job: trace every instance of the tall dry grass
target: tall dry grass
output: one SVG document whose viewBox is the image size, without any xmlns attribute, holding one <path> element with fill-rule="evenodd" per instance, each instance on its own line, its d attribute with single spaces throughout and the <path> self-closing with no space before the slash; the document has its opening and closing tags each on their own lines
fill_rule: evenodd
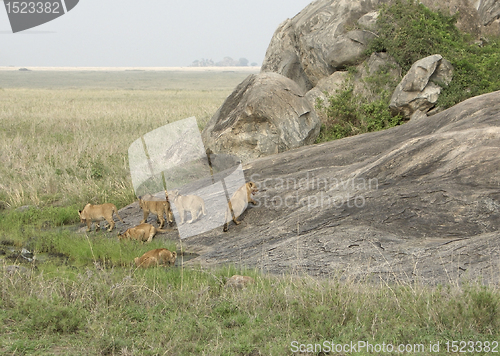
<svg viewBox="0 0 500 356">
<path fill-rule="evenodd" d="M 334 276 L 322 280 L 300 275 L 273 276 L 260 274 L 254 270 L 238 270 L 232 267 L 213 270 L 193 269 L 159 268 L 144 270 L 132 268 L 103 269 L 99 268 L 74 269 L 62 267 L 46 268 L 42 274 L 30 269 L 23 271 L 10 271 L 0 266 L 0 342 L 0 354 L 52 355 L 57 354 L 90 355 L 324 355 L 331 344 L 346 345 L 367 342 L 373 345 L 391 344 L 396 349 L 399 345 L 424 347 L 414 354 L 431 355 L 450 355 L 445 342 L 474 340 L 473 354 L 490 354 L 478 351 L 488 343 L 489 351 L 498 350 L 500 303 L 498 288 L 477 286 L 433 287 L 399 284 L 389 288 L 383 284 L 356 282 Z M 249 275 L 256 280 L 244 290 L 225 288 L 224 280 L 235 273 Z M 330 355 L 356 354 L 360 355 L 393 354 L 398 352 L 376 352 L 358 348 L 353 352 L 329 352 Z M 327 347 L 314 351 L 295 352 L 294 345 L 301 345 L 302 351 L 315 344 Z M 432 352 L 429 346 L 440 342 L 440 352 Z"/>
<path fill-rule="evenodd" d="M 12 207 L 24 205 L 55 205 L 82 204 L 88 202 L 99 203 L 111 201 L 118 205 L 124 205 L 134 199 L 128 166 L 127 150 L 130 144 L 141 135 L 156 128 L 174 121 L 192 116 L 196 117 L 201 128 L 208 121 L 231 91 L 228 84 L 225 89 L 213 90 L 196 89 L 182 90 L 159 90 L 154 88 L 145 90 L 60 88 L 56 89 L 10 88 L 0 90 L 0 199 Z M 122 83 L 112 85 L 127 87 L 130 83 L 124 78 Z M 192 77 L 187 87 L 196 87 Z M 248 74 L 241 73 L 242 79 Z"/>
</svg>

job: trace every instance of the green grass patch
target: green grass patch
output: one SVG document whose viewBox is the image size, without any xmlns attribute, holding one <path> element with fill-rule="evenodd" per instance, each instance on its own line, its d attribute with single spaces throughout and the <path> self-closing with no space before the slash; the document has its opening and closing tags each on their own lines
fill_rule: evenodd
<svg viewBox="0 0 500 356">
<path fill-rule="evenodd" d="M 96 262 L 105 267 L 113 267 L 117 266 L 126 267 L 132 266 L 135 257 L 139 257 L 147 251 L 159 248 L 166 248 L 172 251 L 176 251 L 176 244 L 172 241 L 165 241 L 157 236 L 149 243 L 145 244 L 135 241 L 122 241 L 118 240 L 116 231 L 109 233 L 97 233 L 79 234 L 66 230 L 62 230 L 57 232 L 40 232 L 37 237 L 28 241 L 28 247 L 37 253 L 45 253 L 66 256 L 71 264 L 78 266 L 84 266 L 91 265 Z"/>
<path fill-rule="evenodd" d="M 61 207 L 47 206 L 40 208 L 33 206 L 28 206 L 25 208 L 0 212 L 0 239 L 4 239 L 13 241 L 22 242 L 31 237 L 38 235 L 40 231 L 44 231 L 76 223 L 80 221 L 78 214 L 78 206 L 73 206 Z"/>
</svg>

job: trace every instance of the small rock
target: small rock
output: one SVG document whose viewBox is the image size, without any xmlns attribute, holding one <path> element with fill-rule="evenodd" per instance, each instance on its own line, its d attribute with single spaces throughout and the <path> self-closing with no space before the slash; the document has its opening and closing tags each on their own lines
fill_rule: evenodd
<svg viewBox="0 0 500 356">
<path fill-rule="evenodd" d="M 230 288 L 241 289 L 247 286 L 247 285 L 255 283 L 255 281 L 252 277 L 239 275 L 234 275 L 226 280 L 225 288 Z"/>
<path fill-rule="evenodd" d="M 7 265 L 9 266 L 5 266 L 4 268 L 6 272 L 12 275 L 12 274 L 17 273 L 24 274 L 28 272 L 28 269 L 22 266 L 16 265 Z"/>
</svg>

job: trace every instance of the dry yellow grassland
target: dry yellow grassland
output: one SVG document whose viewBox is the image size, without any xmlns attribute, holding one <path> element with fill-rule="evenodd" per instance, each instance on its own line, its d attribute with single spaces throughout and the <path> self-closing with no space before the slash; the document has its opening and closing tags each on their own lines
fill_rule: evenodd
<svg viewBox="0 0 500 356">
<path fill-rule="evenodd" d="M 148 82 L 151 89 L 137 90 L 114 88 L 65 88 L 58 82 L 55 88 L 0 88 L 0 200 L 13 207 L 29 204 L 35 205 L 54 204 L 58 205 L 79 204 L 86 202 L 101 203 L 105 201 L 112 201 L 119 206 L 135 199 L 129 173 L 127 151 L 130 144 L 141 135 L 165 124 L 192 116 L 197 117 L 201 129 L 231 92 L 232 82 L 222 89 L 203 89 L 212 79 L 190 77 L 186 85 L 189 89 L 183 90 L 181 77 L 175 77 L 176 84 L 180 89 L 155 90 L 156 83 Z M 111 84 L 126 87 L 140 86 L 137 79 L 128 80 L 126 75 L 137 75 L 130 73 L 120 77 L 123 84 Z M 241 73 L 242 80 L 248 73 Z"/>
</svg>

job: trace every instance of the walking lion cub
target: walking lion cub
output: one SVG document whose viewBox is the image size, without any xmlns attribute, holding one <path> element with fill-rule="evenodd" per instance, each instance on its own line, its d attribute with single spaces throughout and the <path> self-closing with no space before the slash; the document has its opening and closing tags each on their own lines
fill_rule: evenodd
<svg viewBox="0 0 500 356">
<path fill-rule="evenodd" d="M 124 222 L 120 216 L 118 215 L 118 211 L 115 205 L 111 203 L 107 203 L 100 205 L 93 205 L 89 203 L 85 206 L 83 210 L 79 210 L 79 215 L 81 223 L 87 223 L 87 232 L 91 231 L 91 225 L 94 220 L 96 232 L 100 229 L 100 221 L 105 220 L 108 222 L 109 226 L 108 232 L 112 231 L 115 225 L 113 218 L 113 213 L 117 214 L 116 215 L 122 223 Z"/>
<path fill-rule="evenodd" d="M 226 211 L 225 218 L 225 223 L 223 228 L 223 232 L 228 232 L 228 224 L 232 219 L 237 226 L 241 223 L 236 220 L 245 210 L 248 206 L 249 203 L 256 205 L 256 202 L 252 199 L 251 195 L 255 195 L 258 190 L 256 184 L 252 182 L 248 182 L 239 188 L 233 195 L 228 203 L 228 207 Z"/>
<path fill-rule="evenodd" d="M 134 227 L 129 228 L 122 234 L 118 234 L 118 239 L 133 239 L 142 242 L 151 242 L 153 238 L 157 232 L 166 232 L 168 231 L 157 228 L 150 224 L 146 223 L 142 223 Z"/>
<path fill-rule="evenodd" d="M 168 199 L 162 199 L 149 194 L 143 196 L 139 196 L 139 204 L 143 212 L 143 219 L 140 223 L 145 223 L 150 212 L 156 215 L 159 222 L 159 229 L 163 228 L 165 223 L 164 214 L 166 215 L 168 224 L 173 223 L 173 216 Z"/>
<path fill-rule="evenodd" d="M 189 211 L 191 215 L 191 220 L 187 221 L 188 225 L 199 218 L 202 214 L 206 215 L 205 205 L 204 201 L 201 197 L 193 195 L 180 195 L 178 190 L 175 190 L 170 193 L 172 200 L 176 207 L 178 211 L 180 216 L 180 220 L 179 224 L 183 224 L 184 222 L 186 212 Z"/>
<path fill-rule="evenodd" d="M 164 248 L 152 250 L 147 252 L 140 257 L 137 257 L 133 260 L 138 268 L 146 268 L 155 266 L 159 266 L 174 265 L 176 260 L 177 255 L 175 251 L 172 252 Z"/>
</svg>

